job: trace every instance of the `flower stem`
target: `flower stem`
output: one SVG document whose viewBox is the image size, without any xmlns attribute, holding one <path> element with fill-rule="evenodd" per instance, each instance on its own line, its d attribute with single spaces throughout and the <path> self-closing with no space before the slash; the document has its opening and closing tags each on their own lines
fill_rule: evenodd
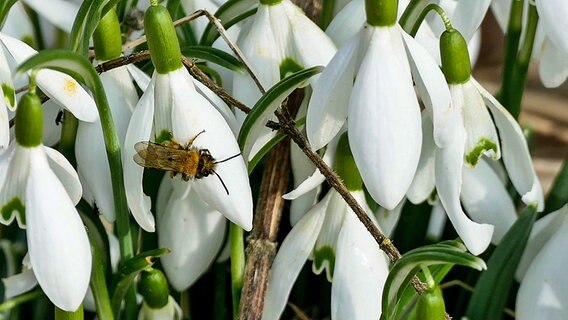
<svg viewBox="0 0 568 320">
<path fill-rule="evenodd" d="M 413 25 L 418 19 L 418 17 L 429 2 L 429 0 L 412 0 L 407 6 L 405 10 L 399 20 L 399 23 L 406 32 L 410 34 L 410 30 L 412 29 Z"/>
<path fill-rule="evenodd" d="M 245 267 L 244 237 L 244 230 L 234 223 L 230 223 L 229 235 L 231 243 L 231 282 L 232 294 L 233 316 L 234 319 L 238 319 L 238 311 L 240 302 L 241 290 L 243 286 L 244 271 Z"/>
<path fill-rule="evenodd" d="M 410 30 L 406 29 L 410 35 L 414 37 L 418 31 L 422 23 L 427 15 L 430 11 L 435 11 L 439 15 L 443 22 L 446 30 L 451 30 L 453 28 L 449 19 L 444 10 L 437 4 L 431 3 L 424 7 L 424 9 L 420 11 L 420 13 L 412 25 L 409 23 Z"/>
<path fill-rule="evenodd" d="M 55 308 L 55 320 L 83 320 L 84 316 L 83 307 L 82 303 L 77 310 L 73 312 L 70 312 L 62 310 L 56 307 Z"/>
<path fill-rule="evenodd" d="M 535 5 L 529 5 L 527 22 L 524 41 L 522 45 L 519 49 L 522 26 L 523 1 L 513 1 L 511 9 L 509 24 L 506 39 L 506 44 L 503 75 L 501 90 L 499 96 L 499 100 L 517 120 L 521 110 L 521 105 L 528 69 L 533 49 L 537 26 L 539 20 L 537 11 Z"/>
</svg>

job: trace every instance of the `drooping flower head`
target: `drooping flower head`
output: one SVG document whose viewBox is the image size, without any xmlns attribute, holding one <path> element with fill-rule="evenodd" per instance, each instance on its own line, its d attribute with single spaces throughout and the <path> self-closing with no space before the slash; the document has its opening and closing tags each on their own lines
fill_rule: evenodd
<svg viewBox="0 0 568 320">
<path fill-rule="evenodd" d="M 151 140 L 161 144 L 174 140 L 184 146 L 191 141 L 191 147 L 200 150 L 207 150 L 215 160 L 222 160 L 236 155 L 236 157 L 215 167 L 216 176 L 212 175 L 198 179 L 194 178 L 191 183 L 203 201 L 246 230 L 252 229 L 252 197 L 246 167 L 233 132 L 227 121 L 234 123 L 234 119 L 227 106 L 218 104 L 219 99 L 195 82 L 181 63 L 181 55 L 178 41 L 167 8 L 153 4 L 146 13 L 145 22 L 146 35 L 155 70 L 151 82 L 138 104 L 132 116 L 125 140 L 125 150 L 124 154 L 126 194 L 131 211 L 142 228 L 153 233 L 155 229 L 154 218 L 150 211 L 150 198 L 143 193 L 142 186 L 143 168 L 132 161 L 135 152 L 134 145 L 139 142 Z"/>
<path fill-rule="evenodd" d="M 0 205 L 1 209 L 0 222 L 7 225 L 15 219 L 21 228 L 26 228 L 28 251 L 31 266 L 38 282 L 50 300 L 60 309 L 72 311 L 77 309 L 85 296 L 89 283 L 91 268 L 91 254 L 89 241 L 85 229 L 74 205 L 81 199 L 82 189 L 77 174 L 71 165 L 59 152 L 42 145 L 42 109 L 41 102 L 35 91 L 35 81 L 31 81 L 29 92 L 21 98 L 16 113 L 15 134 L 16 138 L 5 153 L 1 154 L 0 167 Z"/>
</svg>

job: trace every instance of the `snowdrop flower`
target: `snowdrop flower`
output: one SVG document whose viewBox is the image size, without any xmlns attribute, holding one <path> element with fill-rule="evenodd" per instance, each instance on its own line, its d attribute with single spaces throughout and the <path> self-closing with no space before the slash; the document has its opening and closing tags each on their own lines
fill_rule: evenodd
<svg viewBox="0 0 568 320">
<path fill-rule="evenodd" d="M 504 187 L 490 167 L 485 163 L 485 159 L 498 160 L 503 153 L 503 161 L 512 183 L 527 205 L 537 205 L 539 210 L 543 209 L 543 193 L 532 164 L 528 147 L 518 123 L 497 100 L 471 77 L 471 70 L 465 41 L 458 31 L 449 28 L 441 37 L 441 46 L 442 68 L 449 84 L 452 103 L 443 109 L 432 108 L 431 120 L 426 114 L 423 124 L 433 122 L 433 128 L 427 129 L 431 132 L 423 149 L 421 161 L 413 185 L 408 194 L 409 199 L 415 203 L 423 201 L 431 192 L 435 184 L 438 195 L 452 223 L 468 248 L 474 255 L 484 251 L 491 241 L 495 225 L 499 225 L 499 235 L 493 240 L 498 242 L 515 218 L 515 210 Z M 491 222 L 492 224 L 479 224 L 470 220 L 463 211 L 460 195 L 464 206 L 479 222 Z M 494 181 L 491 184 L 483 181 Z"/>
<path fill-rule="evenodd" d="M 288 74 L 302 69 L 320 65 L 326 65 L 335 53 L 336 49 L 333 43 L 317 25 L 307 18 L 301 10 L 289 0 L 261 0 L 253 20 L 241 30 L 237 44 L 247 59 L 261 84 L 267 90 Z M 251 78 L 247 75 L 235 73 L 233 80 L 233 95 L 245 104 L 252 107 L 260 97 L 261 93 Z M 253 133 L 257 139 L 255 144 L 245 148 L 243 152 L 245 159 L 252 159 L 257 152 L 275 133 L 262 125 L 260 132 Z M 237 110 L 237 118 L 244 119 L 244 114 Z"/>
<path fill-rule="evenodd" d="M 313 149 L 320 149 L 332 140 L 346 122 L 354 157 L 368 191 L 378 204 L 390 211 L 398 205 L 412 182 L 418 163 L 422 141 L 420 109 L 413 85 L 413 75 L 423 100 L 431 100 L 443 107 L 449 104 L 449 96 L 440 93 L 448 90 L 438 66 L 425 50 L 396 23 L 397 1 L 366 1 L 367 22 L 356 36 L 342 46 L 322 74 L 314 87 L 306 119 L 307 136 Z"/>
<path fill-rule="evenodd" d="M 32 79 L 29 93 L 23 96 L 19 103 L 16 115 L 15 134 L 16 138 L 7 151 L 0 156 L 0 202 L 1 210 L 0 223 L 9 224 L 15 219 L 20 227 L 26 228 L 29 260 L 37 281 L 50 300 L 59 308 L 68 311 L 74 311 L 79 307 L 88 288 L 91 269 L 91 257 L 90 246 L 84 226 L 74 206 L 81 199 L 82 189 L 78 177 L 70 163 L 57 151 L 43 146 L 41 142 L 42 126 L 42 105 L 35 92 L 35 84 Z"/>
<path fill-rule="evenodd" d="M 210 266 L 223 246 L 227 221 L 225 217 L 204 202 L 193 188 L 187 189 L 182 181 L 173 180 L 168 177 L 164 177 L 160 186 L 156 206 L 158 225 L 158 239 L 159 247 L 171 248 L 171 252 L 161 258 L 162 265 L 172 287 L 177 291 L 182 292 L 193 284 Z"/>
<path fill-rule="evenodd" d="M 388 258 L 378 247 L 372 237 L 338 193 L 332 189 L 327 195 L 297 222 L 284 241 L 275 258 L 269 277 L 262 320 L 278 319 L 285 307 L 293 285 L 305 262 L 309 258 L 313 260 L 313 271 L 318 274 L 325 270 L 328 280 L 332 282 L 331 313 L 332 319 L 378 319 L 381 313 L 380 297 L 388 272 Z M 347 137 L 343 136 L 339 142 L 336 169 L 345 181 L 347 187 L 358 202 L 373 219 L 371 211 L 366 204 L 361 179 L 349 150 Z"/>
<path fill-rule="evenodd" d="M 92 122 L 98 118 L 97 110 L 94 101 L 84 88 L 71 77 L 63 73 L 56 71 L 47 69 L 43 69 L 38 71 L 36 78 L 38 87 L 50 98 L 69 111 L 81 121 Z M 0 41 L 5 49 L 18 65 L 37 53 L 38 52 L 23 42 L 0 32 Z"/>
<path fill-rule="evenodd" d="M 521 320 L 530 319 L 564 319 L 566 314 L 567 299 L 568 295 L 565 269 L 568 257 L 568 252 L 566 244 L 568 240 L 568 207 L 565 206 L 557 211 L 549 214 L 535 223 L 516 274 L 521 283 L 517 296 L 516 307 L 516 318 Z"/>
<path fill-rule="evenodd" d="M 133 147 L 137 142 L 154 140 L 158 143 L 163 143 L 173 138 L 184 145 L 193 139 L 192 146 L 200 150 L 206 148 L 215 159 L 221 160 L 241 154 L 232 129 L 225 119 L 234 123 L 234 118 L 226 105 L 218 105 L 219 110 L 215 108 L 211 101 L 217 104 L 220 99 L 197 91 L 196 84 L 182 64 L 180 59 L 181 55 L 178 41 L 166 8 L 159 6 L 153 6 L 148 9 L 145 19 L 145 28 L 152 59 L 156 69 L 149 85 L 134 111 L 126 135 L 123 157 L 126 194 L 129 206 L 137 222 L 145 230 L 151 232 L 155 231 L 155 223 L 150 208 L 150 198 L 143 193 L 142 186 L 143 168 L 132 161 L 136 152 Z M 217 166 L 214 170 L 222 180 L 212 175 L 191 181 L 191 186 L 203 201 L 246 230 L 252 229 L 252 196 L 246 167 L 243 159 L 240 155 Z"/>
<path fill-rule="evenodd" d="M 16 99 L 14 87 L 12 81 L 8 63 L 4 54 L 3 50 L 0 49 L 0 150 L 3 150 L 7 148 L 10 140 L 9 123 L 7 108 L 13 111 L 15 108 L 15 103 Z"/>
</svg>

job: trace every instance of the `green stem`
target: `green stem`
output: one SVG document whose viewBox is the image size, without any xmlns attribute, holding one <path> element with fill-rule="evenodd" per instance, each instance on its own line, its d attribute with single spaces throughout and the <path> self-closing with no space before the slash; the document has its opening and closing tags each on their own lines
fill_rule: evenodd
<svg viewBox="0 0 568 320">
<path fill-rule="evenodd" d="M 327 28 L 333 18 L 333 15 L 335 7 L 335 1 L 333 0 L 322 0 L 322 8 L 320 13 L 319 26 L 324 30 Z"/>
<path fill-rule="evenodd" d="M 422 10 L 420 12 L 413 24 L 412 23 L 410 29 L 409 34 L 414 37 L 418 31 L 422 23 L 427 15 L 430 11 L 435 11 L 441 18 L 445 26 L 446 30 L 450 30 L 453 29 L 451 23 L 444 10 L 437 4 L 432 3 L 429 4 Z"/>
<path fill-rule="evenodd" d="M 505 53 L 503 71 L 503 75 L 500 93 L 498 98 L 505 108 L 516 117 L 512 109 L 511 99 L 514 94 L 513 91 L 516 74 L 516 67 L 519 51 L 520 38 L 522 30 L 523 11 L 524 1 L 522 0 L 514 0 L 511 5 L 511 9 L 509 17 L 509 21 L 505 38 Z"/>
<path fill-rule="evenodd" d="M 412 0 L 407 6 L 400 19 L 399 18 L 399 23 L 404 30 L 409 34 L 422 11 L 428 4 L 430 0 Z"/>
<path fill-rule="evenodd" d="M 107 287 L 105 275 L 105 266 L 102 257 L 103 252 L 100 252 L 100 248 L 95 242 L 95 240 L 90 237 L 91 247 L 93 258 L 93 262 L 90 285 L 94 298 L 96 307 L 96 312 L 99 319 L 106 319 L 113 320 L 114 316 Z"/>
<path fill-rule="evenodd" d="M 244 230 L 234 223 L 230 223 L 229 235 L 231 243 L 231 281 L 232 293 L 233 315 L 234 319 L 238 318 L 240 299 L 244 276 L 245 265 L 244 238 Z"/>
<path fill-rule="evenodd" d="M 83 320 L 84 316 L 83 307 L 82 303 L 77 310 L 73 312 L 70 312 L 62 310 L 56 307 L 55 308 L 55 320 Z"/>
<path fill-rule="evenodd" d="M 429 289 L 434 287 L 436 283 L 428 267 L 429 266 L 422 265 L 420 266 L 423 273 L 426 285 Z"/>
<path fill-rule="evenodd" d="M 521 110 L 521 103 L 524 92 L 527 75 L 533 49 L 539 17 L 537 11 L 536 6 L 532 5 L 529 5 L 527 22 L 524 41 L 518 54 L 513 76 L 510 82 L 511 87 L 508 91 L 509 96 L 505 97 L 508 99 L 508 110 L 517 120 Z"/>
<path fill-rule="evenodd" d="M 75 141 L 78 125 L 78 121 L 70 111 L 64 110 L 63 120 L 60 140 L 59 147 L 59 151 L 69 160 L 72 165 L 76 166 L 75 156 L 74 149 L 75 145 Z"/>
<path fill-rule="evenodd" d="M 13 298 L 5 301 L 4 302 L 0 304 L 0 312 L 3 312 L 8 311 L 20 305 L 21 304 L 34 300 L 39 297 L 40 297 L 44 294 L 43 293 L 40 288 L 36 290 L 32 291 L 31 291 Z"/>
</svg>

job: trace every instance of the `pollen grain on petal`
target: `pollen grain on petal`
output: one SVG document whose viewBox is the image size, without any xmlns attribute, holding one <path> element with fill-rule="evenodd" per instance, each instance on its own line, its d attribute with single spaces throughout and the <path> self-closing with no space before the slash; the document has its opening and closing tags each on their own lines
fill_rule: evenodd
<svg viewBox="0 0 568 320">
<path fill-rule="evenodd" d="M 77 82 L 76 82 L 69 78 L 66 78 L 64 81 L 63 89 L 65 93 L 66 93 L 70 96 L 74 95 L 76 94 L 78 90 L 77 86 L 78 86 Z"/>
</svg>

